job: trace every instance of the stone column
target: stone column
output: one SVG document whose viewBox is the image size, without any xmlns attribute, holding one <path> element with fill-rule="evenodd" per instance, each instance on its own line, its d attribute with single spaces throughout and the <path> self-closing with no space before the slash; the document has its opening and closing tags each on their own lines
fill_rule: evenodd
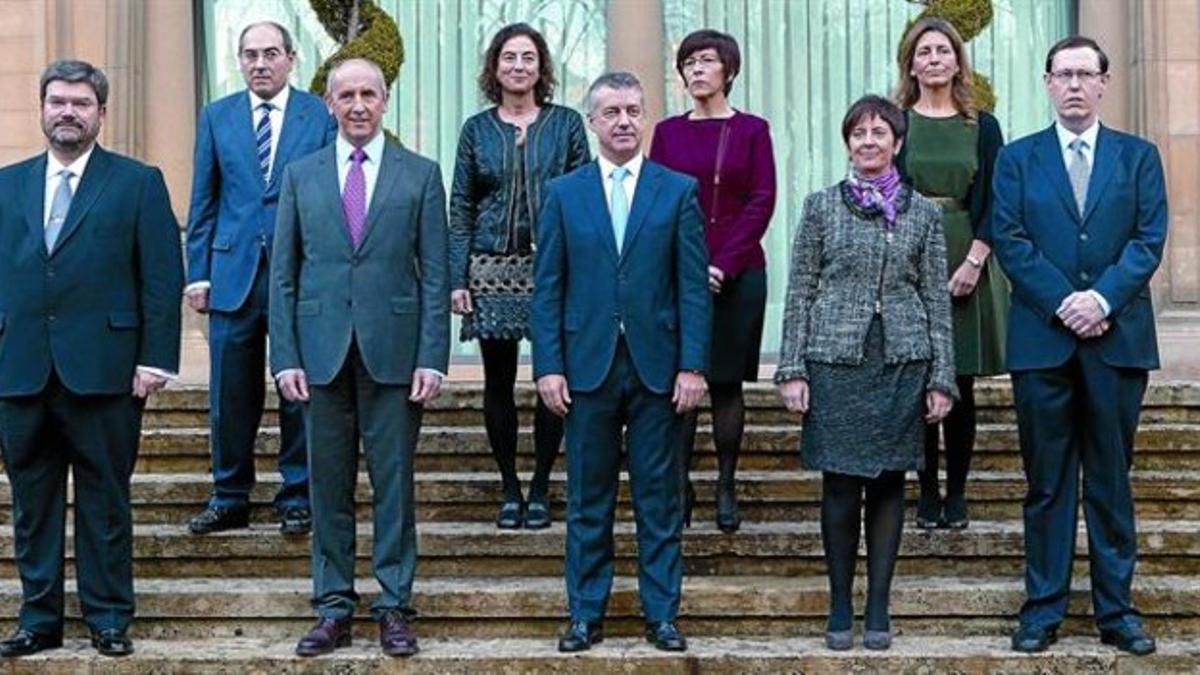
<svg viewBox="0 0 1200 675">
<path fill-rule="evenodd" d="M 608 69 L 613 70 L 626 70 L 634 73 L 642 82 L 646 97 L 645 106 L 647 117 L 646 149 L 649 149 L 649 132 L 657 121 L 663 117 L 665 108 L 665 69 L 663 51 L 664 31 L 661 0 L 610 0 L 607 10 L 608 39 L 607 52 Z"/>
</svg>

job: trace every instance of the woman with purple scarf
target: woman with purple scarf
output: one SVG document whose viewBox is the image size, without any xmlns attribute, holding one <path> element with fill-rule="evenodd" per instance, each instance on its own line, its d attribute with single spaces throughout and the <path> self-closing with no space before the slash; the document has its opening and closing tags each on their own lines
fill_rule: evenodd
<svg viewBox="0 0 1200 675">
<path fill-rule="evenodd" d="M 894 163 L 906 130 L 905 116 L 896 105 L 879 96 L 867 96 L 852 104 L 841 125 L 852 168 L 847 179 L 805 198 L 802 223 L 794 241 L 779 364 L 775 376 L 788 410 L 805 415 L 801 442 L 804 467 L 822 472 L 821 530 L 830 584 L 830 611 L 825 642 L 832 649 L 847 650 L 854 644 L 852 593 L 864 500 L 868 587 L 864 619 L 863 647 L 884 650 L 891 646 L 889 595 L 902 530 L 905 471 L 922 469 L 924 426 L 944 419 L 957 396 L 941 209 L 902 181 Z"/>
</svg>

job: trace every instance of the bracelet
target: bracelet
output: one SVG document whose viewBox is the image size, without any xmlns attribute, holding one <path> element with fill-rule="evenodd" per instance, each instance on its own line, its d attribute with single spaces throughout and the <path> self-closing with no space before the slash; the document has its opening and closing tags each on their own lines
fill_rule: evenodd
<svg viewBox="0 0 1200 675">
<path fill-rule="evenodd" d="M 971 265 L 975 268 L 978 269 L 982 268 L 984 262 L 972 255 L 968 254 L 965 259 Z"/>
</svg>

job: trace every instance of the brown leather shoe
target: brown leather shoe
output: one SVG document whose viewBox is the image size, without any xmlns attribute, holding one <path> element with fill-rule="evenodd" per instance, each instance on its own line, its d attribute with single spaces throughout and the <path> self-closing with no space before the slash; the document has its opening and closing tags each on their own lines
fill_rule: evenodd
<svg viewBox="0 0 1200 675">
<path fill-rule="evenodd" d="M 351 646 L 351 619 L 337 620 L 322 617 L 309 633 L 300 639 L 295 650 L 296 655 L 307 657 L 332 653 L 335 649 Z"/>
<path fill-rule="evenodd" d="M 379 627 L 380 643 L 383 653 L 388 656 L 397 657 L 410 656 L 418 653 L 418 645 L 416 636 L 409 621 L 402 612 L 395 610 L 389 610 L 383 614 L 379 621 Z"/>
</svg>

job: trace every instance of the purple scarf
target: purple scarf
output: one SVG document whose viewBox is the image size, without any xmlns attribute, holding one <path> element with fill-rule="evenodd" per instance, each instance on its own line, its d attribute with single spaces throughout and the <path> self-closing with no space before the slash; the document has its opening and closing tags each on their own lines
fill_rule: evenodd
<svg viewBox="0 0 1200 675">
<path fill-rule="evenodd" d="M 902 183 L 899 171 L 893 166 L 889 172 L 877 177 L 871 178 L 862 177 L 852 170 L 847 180 L 851 190 L 851 195 L 858 206 L 865 209 L 878 208 L 882 211 L 886 228 L 891 230 L 897 219 L 896 200 Z"/>
</svg>

